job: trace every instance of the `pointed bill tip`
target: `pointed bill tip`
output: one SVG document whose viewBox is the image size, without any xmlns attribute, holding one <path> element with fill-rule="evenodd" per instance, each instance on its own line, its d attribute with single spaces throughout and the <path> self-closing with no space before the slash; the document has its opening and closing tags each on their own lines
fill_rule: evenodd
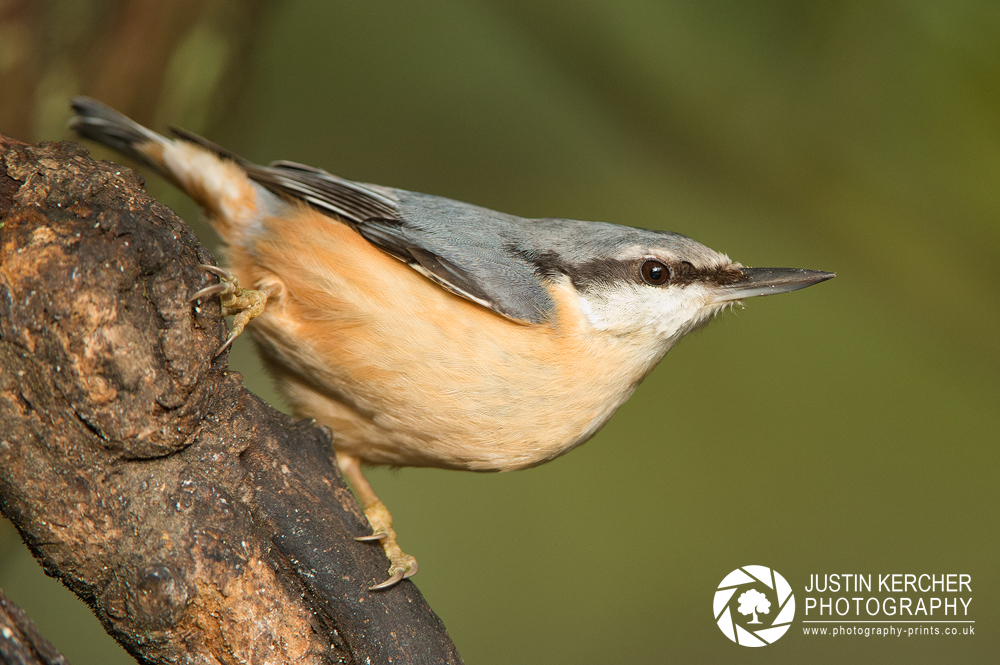
<svg viewBox="0 0 1000 665">
<path fill-rule="evenodd" d="M 837 273 L 791 268 L 754 268 L 740 267 L 739 269 L 743 274 L 743 279 L 720 288 L 719 301 L 731 301 L 754 297 L 785 293 L 811 286 L 835 277 Z"/>
</svg>

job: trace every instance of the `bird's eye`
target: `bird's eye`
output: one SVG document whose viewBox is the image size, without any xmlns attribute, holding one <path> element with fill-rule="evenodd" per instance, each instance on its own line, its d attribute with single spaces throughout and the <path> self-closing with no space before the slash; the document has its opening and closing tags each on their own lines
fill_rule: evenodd
<svg viewBox="0 0 1000 665">
<path fill-rule="evenodd" d="M 648 284 L 658 286 L 666 284 L 670 279 L 671 275 L 670 270 L 667 266 L 660 262 L 655 260 L 646 260 L 641 264 L 640 273 L 643 280 Z"/>
</svg>

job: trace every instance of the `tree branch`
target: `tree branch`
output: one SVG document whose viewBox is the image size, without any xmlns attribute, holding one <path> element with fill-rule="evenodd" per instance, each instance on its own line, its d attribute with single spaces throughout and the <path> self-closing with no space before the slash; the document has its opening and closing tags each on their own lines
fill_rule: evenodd
<svg viewBox="0 0 1000 665">
<path fill-rule="evenodd" d="M 383 593 L 366 589 L 384 576 L 387 564 L 379 547 L 353 541 L 369 527 L 337 470 L 329 437 L 317 426 L 281 415 L 242 388 L 241 377 L 213 356 L 226 334 L 217 303 L 189 306 L 186 298 L 210 279 L 197 265 L 215 262 L 180 219 L 145 194 L 140 176 L 111 162 L 93 162 L 80 147 L 70 144 L 26 145 L 0 135 L 0 510 L 12 520 L 41 564 L 90 605 L 109 632 L 143 663 L 331 662 L 384 663 L 461 662 L 440 621 L 408 580 Z"/>
<path fill-rule="evenodd" d="M 21 609 L 13 603 L 0 590 L 0 663 L 7 665 L 67 665 L 65 658 L 38 632 L 34 624 Z"/>
</svg>

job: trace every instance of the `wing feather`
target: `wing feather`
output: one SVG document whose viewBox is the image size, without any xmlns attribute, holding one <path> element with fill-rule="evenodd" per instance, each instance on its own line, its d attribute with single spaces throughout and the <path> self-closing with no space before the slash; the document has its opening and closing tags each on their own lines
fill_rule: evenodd
<svg viewBox="0 0 1000 665">
<path fill-rule="evenodd" d="M 251 179 L 278 195 L 303 201 L 320 212 L 350 225 L 375 246 L 409 265 L 413 269 L 447 290 L 519 323 L 541 323 L 547 320 L 554 304 L 529 263 L 505 256 L 497 243 L 478 244 L 469 230 L 490 220 L 480 213 L 500 214 L 444 199 L 362 184 L 344 179 L 317 168 L 289 161 L 276 161 L 267 166 L 256 165 L 198 135 L 172 127 L 174 134 L 239 164 Z M 400 195 L 414 199 L 406 206 L 401 205 Z"/>
</svg>

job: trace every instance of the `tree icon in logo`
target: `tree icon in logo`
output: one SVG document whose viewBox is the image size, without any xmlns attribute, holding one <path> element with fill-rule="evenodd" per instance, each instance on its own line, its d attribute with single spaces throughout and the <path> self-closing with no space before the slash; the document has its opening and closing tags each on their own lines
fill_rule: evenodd
<svg viewBox="0 0 1000 665">
<path fill-rule="evenodd" d="M 782 575 L 770 568 L 758 565 L 747 565 L 733 571 L 724 578 L 716 590 L 713 602 L 713 612 L 717 625 L 726 637 L 739 645 L 751 647 L 761 647 L 773 643 L 787 632 L 794 618 L 795 610 L 795 599 L 791 587 Z M 758 614 L 771 615 L 772 603 L 776 611 L 769 624 L 758 618 Z M 751 621 L 738 617 L 753 616 Z"/>
<path fill-rule="evenodd" d="M 751 589 L 740 595 L 739 600 L 740 604 L 738 610 L 743 616 L 753 614 L 753 619 L 748 623 L 753 624 L 758 624 L 763 623 L 757 619 L 757 612 L 764 614 L 769 613 L 771 603 L 763 593 L 755 589 Z"/>
</svg>

